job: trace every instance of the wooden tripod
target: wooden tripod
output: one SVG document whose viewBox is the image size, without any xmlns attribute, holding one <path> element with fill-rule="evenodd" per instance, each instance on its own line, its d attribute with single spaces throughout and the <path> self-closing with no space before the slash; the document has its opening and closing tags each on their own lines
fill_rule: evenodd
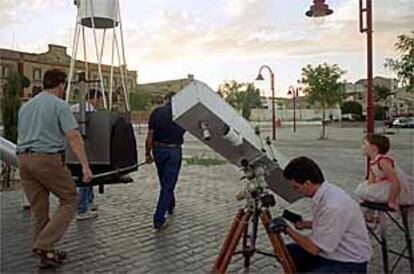
<svg viewBox="0 0 414 274">
<path fill-rule="evenodd" d="M 256 253 L 267 256 L 275 257 L 282 266 L 285 273 L 288 274 L 295 272 L 295 267 L 292 259 L 280 235 L 278 234 L 269 232 L 267 228 L 271 220 L 271 215 L 267 208 L 261 208 L 253 210 L 246 208 L 238 211 L 225 239 L 218 256 L 215 261 L 213 269 L 213 273 L 225 273 L 233 255 L 238 254 L 243 254 L 244 258 L 244 265 L 247 269 L 250 265 L 250 258 Z M 259 217 L 268 235 L 273 248 L 274 254 L 267 253 L 260 251 L 255 248 L 259 219 Z M 242 236 L 243 236 L 243 247 L 241 251 L 235 252 L 236 249 Z M 252 221 L 252 236 L 248 236 L 248 231 L 250 220 Z M 248 238 L 250 238 L 250 247 L 247 242 Z"/>
</svg>

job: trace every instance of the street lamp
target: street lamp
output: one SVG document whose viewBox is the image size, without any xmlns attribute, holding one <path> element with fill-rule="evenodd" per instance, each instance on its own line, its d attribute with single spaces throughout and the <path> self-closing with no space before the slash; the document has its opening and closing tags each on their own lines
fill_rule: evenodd
<svg viewBox="0 0 414 274">
<path fill-rule="evenodd" d="M 363 0 L 359 0 L 359 21 L 360 33 L 367 33 L 367 100 L 366 107 L 367 117 L 366 130 L 368 134 L 373 133 L 374 131 L 374 113 L 373 90 L 373 45 L 372 32 L 373 34 L 372 25 L 372 0 L 365 0 L 365 8 L 363 5 Z M 312 5 L 306 15 L 310 17 L 316 17 L 325 16 L 333 13 L 333 11 L 329 9 L 328 5 L 324 4 L 325 0 L 314 0 L 314 5 Z M 367 162 L 367 172 L 369 168 L 369 166 Z M 365 27 L 364 24 L 364 13 L 365 15 Z"/>
<path fill-rule="evenodd" d="M 366 127 L 367 133 L 374 133 L 374 113 L 373 90 L 373 47 L 372 32 L 373 34 L 372 25 L 372 0 L 365 0 L 365 8 L 363 5 L 363 0 L 359 0 L 359 21 L 360 33 L 367 33 L 367 104 L 366 108 L 367 114 L 367 123 Z M 314 3 L 310 8 L 305 14 L 310 17 L 317 17 L 326 16 L 332 14 L 333 12 L 325 2 L 325 0 L 314 0 L 313 3 Z M 364 20 L 364 13 L 365 15 L 365 23 Z"/>
<path fill-rule="evenodd" d="M 276 125 L 275 106 L 275 95 L 274 78 L 274 74 L 272 70 L 269 66 L 265 65 L 263 65 L 262 67 L 261 65 L 257 78 L 256 76 L 256 81 L 260 81 L 264 80 L 263 76 L 262 75 L 262 69 L 267 68 L 270 73 L 271 79 L 270 77 L 272 100 L 271 98 L 272 108 L 272 139 L 275 140 L 276 140 Z"/>
<path fill-rule="evenodd" d="M 359 15 L 360 33 L 367 33 L 367 133 L 374 133 L 374 113 L 373 90 L 373 60 L 372 25 L 372 0 L 365 0 L 365 9 L 363 6 L 363 1 L 359 0 Z M 364 24 L 364 12 L 365 14 L 365 27 Z"/>
<path fill-rule="evenodd" d="M 306 16 L 311 17 L 321 17 L 329 15 L 333 13 L 333 10 L 329 9 L 329 7 L 326 3 L 325 5 L 325 0 L 314 0 L 313 3 L 313 5 L 311 5 L 309 11 L 305 12 Z"/>
<path fill-rule="evenodd" d="M 298 97 L 299 89 L 299 87 L 295 88 L 294 86 L 289 86 L 288 92 L 287 95 L 292 95 L 293 101 L 293 132 L 296 132 L 296 97 Z"/>
</svg>

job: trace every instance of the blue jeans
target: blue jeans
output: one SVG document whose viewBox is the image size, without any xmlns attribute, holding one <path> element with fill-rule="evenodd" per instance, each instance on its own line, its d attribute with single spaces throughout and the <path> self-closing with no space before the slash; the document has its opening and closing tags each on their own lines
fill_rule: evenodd
<svg viewBox="0 0 414 274">
<path fill-rule="evenodd" d="M 94 194 L 93 187 L 91 186 L 89 187 L 82 187 L 78 188 L 78 214 L 82 214 L 87 212 L 88 210 L 89 204 L 93 202 L 94 198 Z"/>
<path fill-rule="evenodd" d="M 295 264 L 296 269 L 296 273 L 367 273 L 367 262 L 363 263 L 344 262 L 331 260 L 315 255 L 310 254 L 297 244 L 288 244 L 286 246 Z"/>
<path fill-rule="evenodd" d="M 175 203 L 174 191 L 178 178 L 181 166 L 182 158 L 182 151 L 180 147 L 175 148 L 165 147 L 154 147 L 153 152 L 154 159 L 157 170 L 160 183 L 160 192 L 155 214 L 154 215 L 154 225 L 158 226 L 163 224 L 165 221 L 165 215 L 167 211 L 171 213 L 174 211 Z"/>
</svg>

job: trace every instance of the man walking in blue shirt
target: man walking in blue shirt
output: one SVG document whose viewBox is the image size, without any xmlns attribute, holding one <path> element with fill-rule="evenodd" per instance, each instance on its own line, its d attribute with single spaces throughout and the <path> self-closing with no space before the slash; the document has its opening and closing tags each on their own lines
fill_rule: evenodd
<svg viewBox="0 0 414 274">
<path fill-rule="evenodd" d="M 175 198 L 174 191 L 178 178 L 181 166 L 182 158 L 182 151 L 181 146 L 183 143 L 183 137 L 185 130 L 175 123 L 172 119 L 172 113 L 171 98 L 176 93 L 170 92 L 165 98 L 166 102 L 165 105 L 158 107 L 151 113 L 148 126 L 148 131 L 146 141 L 146 163 L 150 164 L 155 161 L 161 188 L 155 214 L 153 220 L 155 229 L 160 229 L 164 227 L 166 219 L 165 216 L 166 213 L 173 214 L 175 207 Z"/>
</svg>

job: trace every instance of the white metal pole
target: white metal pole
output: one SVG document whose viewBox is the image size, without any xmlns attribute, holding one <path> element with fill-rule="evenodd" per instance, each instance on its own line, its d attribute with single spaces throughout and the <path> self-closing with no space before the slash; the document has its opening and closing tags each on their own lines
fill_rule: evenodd
<svg viewBox="0 0 414 274">
<path fill-rule="evenodd" d="M 119 50 L 118 39 L 117 41 L 117 37 L 115 34 L 115 42 L 117 53 L 119 65 L 121 77 L 122 84 L 124 92 L 125 100 L 129 99 L 128 98 L 126 94 L 127 94 L 126 83 L 126 81 L 124 73 L 124 67 L 121 63 L 121 55 Z M 127 111 L 129 111 L 129 105 L 127 101 L 126 103 Z"/>
<path fill-rule="evenodd" d="M 70 97 L 71 85 L 72 79 L 73 77 L 76 60 L 78 46 L 80 31 L 80 25 L 76 22 L 79 20 L 76 20 L 75 30 L 73 43 L 72 48 L 72 52 L 70 68 L 69 72 L 68 83 L 66 90 L 66 99 L 65 97 L 66 102 L 68 102 Z"/>
<path fill-rule="evenodd" d="M 84 61 L 86 77 L 89 81 L 89 71 L 88 67 L 87 56 L 86 43 L 85 30 L 84 32 L 85 27 L 82 26 L 83 45 L 84 57 Z"/>
<path fill-rule="evenodd" d="M 93 1 L 89 1 L 90 3 L 91 10 L 92 14 L 92 18 L 91 23 L 92 21 L 92 26 L 94 38 L 94 43 L 97 61 L 98 61 L 98 67 L 99 77 L 103 100 L 104 104 L 104 108 L 108 110 L 107 105 L 105 93 L 105 90 L 103 82 L 102 68 L 101 66 L 99 53 L 98 49 L 98 45 L 96 32 L 95 25 L 95 17 L 93 5 Z"/>
<path fill-rule="evenodd" d="M 121 18 L 120 5 L 118 1 L 118 14 L 119 18 L 120 30 L 121 46 L 122 50 L 123 66 L 125 70 L 125 74 L 127 78 L 127 72 L 126 61 L 123 34 L 122 20 Z M 129 101 L 129 97 L 128 90 L 126 85 L 124 85 L 124 93 L 127 111 L 130 111 Z"/>
<path fill-rule="evenodd" d="M 115 41 L 115 35 L 116 35 L 115 31 L 115 26 L 114 26 L 113 30 L 112 43 L 111 62 L 110 80 L 109 101 L 109 107 L 110 111 L 112 108 L 112 104 L 113 88 L 113 83 L 114 65 L 114 59 Z M 115 25 L 115 23 L 113 24 Z"/>
</svg>

